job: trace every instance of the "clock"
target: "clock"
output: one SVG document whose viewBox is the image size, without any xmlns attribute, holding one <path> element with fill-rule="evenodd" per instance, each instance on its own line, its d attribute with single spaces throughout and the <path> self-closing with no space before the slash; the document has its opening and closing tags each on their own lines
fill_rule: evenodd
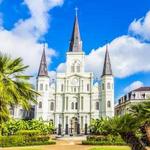
<svg viewBox="0 0 150 150">
<path fill-rule="evenodd" d="M 75 86 L 78 85 L 78 79 L 77 78 L 73 78 L 71 82 L 73 86 L 74 84 Z"/>
</svg>

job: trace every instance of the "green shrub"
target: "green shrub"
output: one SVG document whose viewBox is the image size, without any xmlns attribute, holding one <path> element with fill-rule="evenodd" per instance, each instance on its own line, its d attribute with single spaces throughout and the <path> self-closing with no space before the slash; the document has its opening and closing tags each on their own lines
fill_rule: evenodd
<svg viewBox="0 0 150 150">
<path fill-rule="evenodd" d="M 41 134 L 45 135 L 48 134 L 52 134 L 54 130 L 54 125 L 50 122 L 44 122 L 40 120 L 27 120 L 29 121 L 21 120 L 16 120 L 12 119 L 8 121 L 3 124 L 2 131 L 2 135 L 13 135 L 17 133 L 18 131 L 23 130 L 38 130 L 42 133 Z"/>
<path fill-rule="evenodd" d="M 89 135 L 91 136 L 87 136 L 87 140 L 90 141 L 106 141 L 107 139 L 107 137 L 103 135 L 98 135 L 100 136 L 96 135 L 91 135 L 93 136 Z"/>
<path fill-rule="evenodd" d="M 28 136 L 18 135 L 20 136 L 16 135 L 12 135 L 14 136 L 1 136 L 0 139 L 0 147 L 5 147 L 20 146 L 39 145 L 53 144 L 57 143 L 54 141 L 49 141 L 49 137 L 47 136 Z"/>
<path fill-rule="evenodd" d="M 121 142 L 117 142 L 103 141 L 88 141 L 84 140 L 86 141 L 82 141 L 82 144 L 85 145 L 126 145 L 126 144 Z"/>
<path fill-rule="evenodd" d="M 17 131 L 16 134 L 17 135 L 30 136 L 36 136 L 41 134 L 41 131 L 39 130 L 19 130 L 21 131 Z"/>
<path fill-rule="evenodd" d="M 43 142 L 45 141 L 49 141 L 50 137 L 49 139 L 49 136 L 30 136 L 32 137 L 27 137 L 25 138 L 25 142 L 35 142 L 42 141 L 40 142 L 44 141 Z"/>
<path fill-rule="evenodd" d="M 3 136 L 1 137 L 0 138 L 0 146 L 3 146 L 1 147 L 6 146 L 7 147 L 8 146 L 12 146 L 10 145 L 14 146 L 18 146 L 22 143 L 23 144 L 25 140 L 26 139 L 22 136 Z"/>
<path fill-rule="evenodd" d="M 82 144 L 87 145 L 126 145 L 126 144 L 118 134 L 118 136 L 114 136 L 109 134 L 110 135 L 105 136 L 107 135 L 103 136 L 105 135 L 91 135 L 87 136 L 87 140 L 86 141 L 82 141 Z"/>
</svg>

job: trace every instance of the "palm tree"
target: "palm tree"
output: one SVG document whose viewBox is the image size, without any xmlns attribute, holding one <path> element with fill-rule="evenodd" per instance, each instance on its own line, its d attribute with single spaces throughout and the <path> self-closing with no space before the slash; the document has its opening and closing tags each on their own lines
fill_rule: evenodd
<svg viewBox="0 0 150 150">
<path fill-rule="evenodd" d="M 36 96 L 39 94 L 32 88 L 34 87 L 30 84 L 29 79 L 32 77 L 24 74 L 28 66 L 24 66 L 21 58 L 13 59 L 10 57 L 6 55 L 2 54 L 0 54 L 0 124 L 1 126 L 3 122 L 9 119 L 9 108 L 12 106 L 19 105 L 23 107 L 24 109 L 28 110 L 30 107 L 30 102 L 36 103 Z"/>
<path fill-rule="evenodd" d="M 110 133 L 115 135 L 120 134 L 120 135 L 124 141 L 128 144 L 129 144 L 132 149 L 133 150 L 146 150 L 145 146 L 144 145 L 140 139 L 136 136 L 136 132 L 138 131 L 139 127 L 139 122 L 137 118 L 135 118 L 129 114 L 125 114 L 124 116 L 115 116 L 114 118 L 110 118 L 106 124 L 105 125 L 106 130 Z"/>
<path fill-rule="evenodd" d="M 102 117 L 99 119 L 93 119 L 91 122 L 90 129 L 92 134 L 100 135 L 98 134 L 102 135 L 106 135 L 107 133 L 107 132 L 104 127 L 105 123 L 105 121 L 106 123 L 108 118 L 102 118 Z"/>
<path fill-rule="evenodd" d="M 150 143 L 150 102 L 142 102 L 144 103 L 139 103 L 135 105 L 132 105 L 130 109 L 130 111 L 131 115 L 139 119 L 141 126 L 141 130 L 145 129 L 144 130 L 145 134 L 146 132 L 148 142 Z"/>
</svg>

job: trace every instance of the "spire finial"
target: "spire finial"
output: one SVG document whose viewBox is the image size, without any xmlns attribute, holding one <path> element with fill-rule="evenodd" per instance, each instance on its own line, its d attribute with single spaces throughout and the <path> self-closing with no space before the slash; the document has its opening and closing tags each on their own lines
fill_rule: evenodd
<svg viewBox="0 0 150 150">
<path fill-rule="evenodd" d="M 77 17 L 78 15 L 78 7 L 75 7 L 75 13 Z"/>
<path fill-rule="evenodd" d="M 46 44 L 47 43 L 43 43 L 43 50 L 45 50 Z"/>
<path fill-rule="evenodd" d="M 108 51 L 108 42 L 106 40 L 106 51 Z"/>
<path fill-rule="evenodd" d="M 43 43 L 43 48 L 45 51 L 45 43 Z"/>
</svg>

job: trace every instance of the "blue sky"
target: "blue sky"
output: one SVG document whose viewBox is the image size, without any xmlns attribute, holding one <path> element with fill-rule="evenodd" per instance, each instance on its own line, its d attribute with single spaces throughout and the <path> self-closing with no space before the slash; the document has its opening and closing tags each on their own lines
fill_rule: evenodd
<svg viewBox="0 0 150 150">
<path fill-rule="evenodd" d="M 13 2 L 9 0 L 1 0 L 0 9 L 0 41 L 1 39 L 0 47 L 4 52 L 12 54 L 15 57 L 22 56 L 25 62 L 31 65 L 30 73 L 35 75 L 38 70 L 39 61 L 42 49 L 42 43 L 47 42 L 47 55 L 49 63 L 49 68 L 50 74 L 54 74 L 56 70 L 60 71 L 64 70 L 64 64 L 66 57 L 66 52 L 68 48 L 72 30 L 75 12 L 74 8 L 78 7 L 78 13 L 81 36 L 83 43 L 83 49 L 87 55 L 86 61 L 88 61 L 86 67 L 92 65 L 85 70 L 89 71 L 93 71 L 97 77 L 100 77 L 104 56 L 104 52 L 106 41 L 110 43 L 109 49 L 115 76 L 116 76 L 115 83 L 115 97 L 117 98 L 129 90 L 142 85 L 150 86 L 150 61 L 148 56 L 150 53 L 150 24 L 148 27 L 147 22 L 150 22 L 150 16 L 147 15 L 150 9 L 149 0 L 127 0 L 123 1 L 117 0 L 64 0 L 36 0 L 36 3 L 31 0 L 13 0 Z M 92 64 L 99 62 L 95 69 Z M 144 20 L 139 20 L 142 16 Z M 99 61 L 94 62 L 95 58 Z"/>
</svg>

